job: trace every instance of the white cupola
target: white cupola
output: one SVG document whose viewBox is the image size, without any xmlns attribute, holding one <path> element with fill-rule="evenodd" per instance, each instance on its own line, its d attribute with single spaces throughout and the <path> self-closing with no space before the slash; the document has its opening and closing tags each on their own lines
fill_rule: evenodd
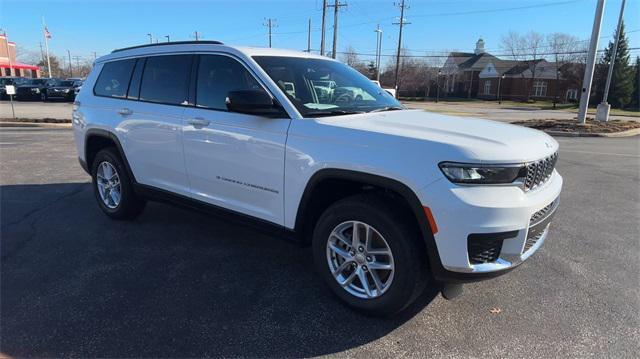
<svg viewBox="0 0 640 359">
<path fill-rule="evenodd" d="M 484 53 L 485 53 L 485 47 L 484 49 L 485 44 L 484 40 L 481 38 L 480 37 L 476 43 L 476 45 L 474 53 L 477 55 Z"/>
</svg>

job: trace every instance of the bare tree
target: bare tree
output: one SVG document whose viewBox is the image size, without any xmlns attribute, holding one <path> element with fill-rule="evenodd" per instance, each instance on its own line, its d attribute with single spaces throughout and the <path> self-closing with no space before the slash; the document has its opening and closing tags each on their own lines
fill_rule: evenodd
<svg viewBox="0 0 640 359">
<path fill-rule="evenodd" d="M 586 42 L 580 40 L 575 36 L 564 33 L 552 33 L 547 36 L 547 53 L 552 53 L 551 57 L 555 63 L 557 87 L 556 88 L 556 100 L 559 100 L 559 94 L 567 90 L 567 86 L 573 86 L 580 87 L 582 64 L 586 63 Z M 564 80 L 562 89 L 560 83 L 560 76 Z"/>
<path fill-rule="evenodd" d="M 502 47 L 515 61 L 520 61 L 525 68 L 521 75 L 524 80 L 528 80 L 526 96 L 527 101 L 530 99 L 537 72 L 537 67 L 541 60 L 544 52 L 545 41 L 543 35 L 532 30 L 526 34 L 522 35 L 514 31 L 510 31 L 507 35 L 503 36 L 501 41 Z"/>
<path fill-rule="evenodd" d="M 360 59 L 356 51 L 352 46 L 348 46 L 344 52 L 340 57 L 340 60 L 344 63 L 360 72 L 366 76 L 369 76 L 369 71 L 368 67 L 366 63 Z"/>
</svg>

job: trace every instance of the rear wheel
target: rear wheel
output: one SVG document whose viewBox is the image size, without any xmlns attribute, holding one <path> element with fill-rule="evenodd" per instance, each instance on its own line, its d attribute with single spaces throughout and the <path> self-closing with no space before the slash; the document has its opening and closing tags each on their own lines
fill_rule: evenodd
<svg viewBox="0 0 640 359">
<path fill-rule="evenodd" d="M 391 315 L 403 309 L 413 301 L 424 287 L 428 277 L 426 270 L 426 254 L 420 245 L 418 231 L 403 217 L 404 212 L 384 198 L 374 195 L 358 195 L 340 201 L 329 207 L 318 220 L 313 237 L 313 249 L 316 268 L 334 293 L 351 307 L 372 315 Z"/>
<path fill-rule="evenodd" d="M 137 196 L 133 190 L 132 182 L 118 153 L 114 148 L 106 148 L 97 153 L 92 165 L 92 182 L 96 199 L 102 211 L 110 217 L 115 219 L 128 220 L 136 218 L 142 211 L 145 205 L 145 201 Z"/>
</svg>

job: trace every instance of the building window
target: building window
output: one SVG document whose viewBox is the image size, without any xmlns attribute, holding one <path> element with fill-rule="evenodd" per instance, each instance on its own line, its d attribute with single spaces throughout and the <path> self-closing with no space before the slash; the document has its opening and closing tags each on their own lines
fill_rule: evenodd
<svg viewBox="0 0 640 359">
<path fill-rule="evenodd" d="M 534 84 L 534 96 L 537 97 L 542 97 L 546 96 L 547 88 L 547 83 L 544 81 L 536 81 Z"/>
<path fill-rule="evenodd" d="M 569 100 L 577 100 L 578 91 L 575 89 L 569 89 L 568 91 L 567 89 L 566 99 Z"/>
<path fill-rule="evenodd" d="M 491 93 L 491 81 L 489 80 L 485 80 L 484 83 L 484 95 L 490 95 Z"/>
</svg>

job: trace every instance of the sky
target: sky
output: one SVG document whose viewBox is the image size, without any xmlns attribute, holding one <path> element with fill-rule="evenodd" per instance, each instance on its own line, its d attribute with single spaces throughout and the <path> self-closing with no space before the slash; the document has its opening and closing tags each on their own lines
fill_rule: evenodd
<svg viewBox="0 0 640 359">
<path fill-rule="evenodd" d="M 115 49 L 149 42 L 148 32 L 159 41 L 166 41 L 165 35 L 169 35 L 171 40 L 193 40 L 196 30 L 204 40 L 219 40 L 231 45 L 268 46 L 266 18 L 276 19 L 273 31 L 273 47 L 306 50 L 308 19 L 312 20 L 311 47 L 316 51 L 320 46 L 320 29 L 322 13 L 322 0 L 278 0 L 274 1 L 246 0 L 173 1 L 165 0 L 111 1 L 87 0 L 83 1 L 57 0 L 0 0 L 0 29 L 7 32 L 10 40 L 17 42 L 19 51 L 40 55 L 43 16 L 53 37 L 49 42 L 50 53 L 66 57 L 68 49 L 72 55 L 87 59 L 107 54 Z M 478 38 L 483 37 L 487 51 L 497 55 L 504 53 L 500 45 L 500 38 L 511 30 L 522 33 L 534 31 L 544 34 L 563 32 L 588 41 L 592 29 L 596 0 L 406 0 L 405 20 L 411 23 L 404 27 L 403 47 L 408 48 L 413 55 L 442 54 L 449 50 L 472 51 Z M 338 51 L 344 51 L 349 45 L 362 54 L 375 54 L 376 40 L 375 28 L 378 23 L 383 31 L 382 52 L 389 60 L 395 51 L 398 39 L 398 26 L 391 24 L 399 18 L 399 9 L 394 3 L 402 0 L 341 0 L 348 5 L 339 11 Z M 640 0 L 628 0 L 625 10 L 625 23 L 631 47 L 640 47 Z M 611 39 L 616 26 L 622 0 L 606 0 L 599 48 L 604 48 Z M 333 9 L 328 9 L 326 38 L 327 48 L 332 48 Z M 640 55 L 640 50 L 633 50 L 632 56 Z"/>
</svg>

